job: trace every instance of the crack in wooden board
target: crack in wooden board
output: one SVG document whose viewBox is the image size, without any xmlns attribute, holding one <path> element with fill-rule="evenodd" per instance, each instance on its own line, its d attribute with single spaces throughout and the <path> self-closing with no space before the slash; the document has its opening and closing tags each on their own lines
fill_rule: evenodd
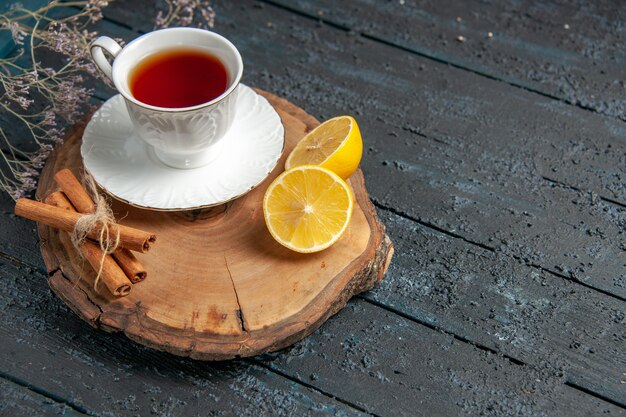
<svg viewBox="0 0 626 417">
<path fill-rule="evenodd" d="M 487 407 L 494 407 L 494 414 L 511 414 L 521 410 L 553 413 L 557 415 L 586 416 L 609 412 L 619 415 L 620 409 L 561 384 L 561 379 L 547 372 L 513 364 L 497 355 L 482 351 L 451 337 L 381 310 L 362 301 L 350 302 L 349 307 L 308 338 L 289 349 L 260 357 L 276 373 L 242 361 L 204 363 L 174 356 L 131 343 L 123 336 L 94 331 L 64 306 L 47 288 L 45 275 L 8 263 L 0 265 L 0 332 L 5 336 L 0 347 L 0 369 L 53 393 L 59 393 L 79 406 L 97 413 L 166 415 L 174 410 L 185 415 L 205 414 L 225 410 L 241 416 L 310 415 L 362 415 L 345 404 L 319 393 L 325 392 L 374 414 L 389 415 L 414 415 L 416 399 L 421 401 L 425 415 L 447 410 L 454 415 L 475 415 Z M 299 380 L 317 388 L 320 392 L 295 384 Z M 279 374 L 289 375 L 288 381 Z"/>
<path fill-rule="evenodd" d="M 92 325 L 110 332 L 123 332 L 131 339 L 154 348 L 197 359 L 216 360 L 253 355 L 282 348 L 308 335 L 339 310 L 352 295 L 370 288 L 377 282 L 388 265 L 391 246 L 369 200 L 361 173 L 357 172 L 350 181 L 357 202 L 349 228 L 339 242 L 322 253 L 303 255 L 289 251 L 276 243 L 267 232 L 261 213 L 261 199 L 268 184 L 282 169 L 285 154 L 279 165 L 262 185 L 218 212 L 211 208 L 211 216 L 145 211 L 114 201 L 112 207 L 125 224 L 145 230 L 150 229 L 159 235 L 159 243 L 147 254 L 138 254 L 152 278 L 133 287 L 132 294 L 123 298 L 114 298 L 103 290 L 96 292 L 89 286 L 94 272 L 77 256 L 67 235 L 41 225 L 42 249 L 49 270 L 62 270 L 51 278 L 50 285 L 68 305 Z M 52 174 L 62 168 L 69 167 L 80 173 L 79 143 L 82 130 L 78 127 L 48 161 L 40 180 L 38 195 L 40 199 L 56 187 L 51 182 Z M 285 100 L 263 93 L 278 110 L 286 130 L 287 153 L 311 126 L 314 121 Z M 303 123 L 292 115 L 304 117 Z"/>
<path fill-rule="evenodd" d="M 362 165 L 371 195 L 386 206 L 400 210 L 414 217 L 510 255 L 622 297 L 626 296 L 622 266 L 619 262 L 620 223 L 625 210 L 594 197 L 594 193 L 623 200 L 621 152 L 626 133 L 620 121 L 585 111 L 418 57 L 321 25 L 276 8 L 244 1 L 235 8 L 227 4 L 219 4 L 224 26 L 216 28 L 235 41 L 249 63 L 247 76 L 260 85 L 276 90 L 323 118 L 343 113 L 354 114 L 362 126 L 366 147 Z M 136 27 L 142 23 L 141 16 L 113 4 L 107 15 L 119 16 Z M 546 182 L 541 177 L 547 172 L 557 172 L 581 192 Z M 249 31 L 260 20 L 276 24 Z M 278 50 L 267 51 L 268 45 L 283 45 Z M 570 155 L 579 162 L 574 165 L 566 155 Z M 298 25 L 290 27 L 290 19 L 296 19 Z M 427 139 L 410 131 L 423 132 Z"/>
</svg>

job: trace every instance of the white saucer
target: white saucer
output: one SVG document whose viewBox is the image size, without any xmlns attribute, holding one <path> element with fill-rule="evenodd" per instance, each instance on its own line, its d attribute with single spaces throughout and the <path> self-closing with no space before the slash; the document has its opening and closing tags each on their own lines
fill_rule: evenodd
<svg viewBox="0 0 626 417">
<path fill-rule="evenodd" d="M 171 168 L 158 160 L 151 148 L 135 135 L 122 96 L 117 94 L 105 102 L 95 113 L 84 131 L 81 152 L 86 169 L 103 189 L 115 197 L 130 204 L 153 210 L 185 210 L 215 206 L 232 200 L 250 191 L 264 180 L 276 165 L 284 149 L 284 129 L 279 116 L 267 100 L 248 87 L 240 84 L 236 116 L 230 129 L 220 143 L 224 148 L 216 161 L 202 167 L 188 170 Z"/>
</svg>

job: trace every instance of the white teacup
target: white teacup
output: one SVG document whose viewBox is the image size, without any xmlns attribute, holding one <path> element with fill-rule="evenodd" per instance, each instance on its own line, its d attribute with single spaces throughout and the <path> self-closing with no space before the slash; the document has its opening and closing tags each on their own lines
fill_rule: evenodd
<svg viewBox="0 0 626 417">
<path fill-rule="evenodd" d="M 96 64 L 113 82 L 116 88 L 124 98 L 129 114 L 138 136 L 154 148 L 156 156 L 164 163 L 175 168 L 195 168 L 211 162 L 217 158 L 222 145 L 220 141 L 228 130 L 235 116 L 237 95 L 237 90 L 243 71 L 243 64 L 240 54 L 233 44 L 225 38 L 213 32 L 194 28 L 169 28 L 151 32 L 137 38 L 123 48 L 111 38 L 102 35 L 90 45 L 91 54 Z M 144 103 L 136 99 L 131 92 L 129 80 L 132 70 L 146 57 L 165 50 L 171 50 L 177 48 L 196 49 L 210 53 L 223 63 L 228 75 L 228 87 L 221 95 L 208 102 L 190 107 L 178 108 L 158 107 Z M 104 48 L 113 58 L 112 66 L 103 53 Z"/>
</svg>

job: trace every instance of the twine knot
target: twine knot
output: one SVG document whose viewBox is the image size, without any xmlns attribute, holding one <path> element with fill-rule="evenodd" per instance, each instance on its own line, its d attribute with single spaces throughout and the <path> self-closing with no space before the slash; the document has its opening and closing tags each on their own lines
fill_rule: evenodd
<svg viewBox="0 0 626 417">
<path fill-rule="evenodd" d="M 78 220 L 71 235 L 71 241 L 80 254 L 80 246 L 84 243 L 91 231 L 100 226 L 100 233 L 98 241 L 102 254 L 98 271 L 94 283 L 94 290 L 96 290 L 100 280 L 106 256 L 111 254 L 118 248 L 120 241 L 120 232 L 111 208 L 105 198 L 97 192 L 97 187 L 91 175 L 85 174 L 85 181 L 87 191 L 95 202 L 95 210 L 91 213 L 82 215 Z"/>
</svg>

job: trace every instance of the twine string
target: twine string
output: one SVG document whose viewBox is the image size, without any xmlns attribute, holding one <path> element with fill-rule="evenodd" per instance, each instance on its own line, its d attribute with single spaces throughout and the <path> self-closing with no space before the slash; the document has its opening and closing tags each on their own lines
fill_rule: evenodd
<svg viewBox="0 0 626 417">
<path fill-rule="evenodd" d="M 98 193 L 96 184 L 92 177 L 86 173 L 85 178 L 86 188 L 95 203 L 95 212 L 82 215 L 78 220 L 71 235 L 72 243 L 81 254 L 80 247 L 85 241 L 90 233 L 96 228 L 100 226 L 100 232 L 98 241 L 102 254 L 100 263 L 94 283 L 94 290 L 97 291 L 97 287 L 100 281 L 106 256 L 112 253 L 118 248 L 120 241 L 120 234 L 119 229 L 116 225 L 116 221 L 111 208 L 105 198 Z"/>
</svg>

